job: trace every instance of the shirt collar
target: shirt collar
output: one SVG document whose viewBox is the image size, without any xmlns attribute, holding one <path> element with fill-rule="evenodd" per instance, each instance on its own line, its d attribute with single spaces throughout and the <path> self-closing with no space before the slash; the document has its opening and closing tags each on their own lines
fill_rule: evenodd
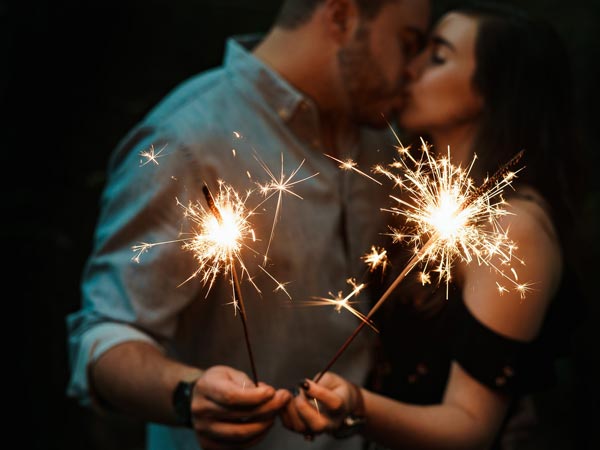
<svg viewBox="0 0 600 450">
<path fill-rule="evenodd" d="M 231 75 L 234 82 L 240 86 L 245 94 L 252 96 L 256 100 L 263 102 L 286 122 L 292 117 L 300 104 L 306 105 L 312 103 L 299 91 L 292 86 L 277 73 L 262 62 L 251 53 L 251 49 L 257 44 L 263 36 L 256 34 L 230 37 L 227 41 L 224 62 L 224 66 L 227 72 Z"/>
</svg>

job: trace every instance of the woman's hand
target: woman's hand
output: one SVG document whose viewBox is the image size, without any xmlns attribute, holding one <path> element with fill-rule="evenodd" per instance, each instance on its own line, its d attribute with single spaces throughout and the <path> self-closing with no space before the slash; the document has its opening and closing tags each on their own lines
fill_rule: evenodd
<svg viewBox="0 0 600 450">
<path fill-rule="evenodd" d="M 281 416 L 283 424 L 289 429 L 303 434 L 308 437 L 325 432 L 335 432 L 342 426 L 345 419 L 352 414 L 356 416 L 364 416 L 364 407 L 360 388 L 352 383 L 333 373 L 327 372 L 318 383 L 308 380 L 303 381 L 300 385 L 301 389 L 299 394 L 288 403 Z"/>
</svg>

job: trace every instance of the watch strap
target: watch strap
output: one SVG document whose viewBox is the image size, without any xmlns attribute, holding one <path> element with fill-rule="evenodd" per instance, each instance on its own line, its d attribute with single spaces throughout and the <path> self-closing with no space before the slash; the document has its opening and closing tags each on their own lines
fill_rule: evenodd
<svg viewBox="0 0 600 450">
<path fill-rule="evenodd" d="M 174 389 L 172 397 L 172 404 L 177 420 L 178 425 L 193 428 L 192 419 L 191 404 L 193 396 L 193 392 L 196 381 L 180 381 Z"/>
</svg>

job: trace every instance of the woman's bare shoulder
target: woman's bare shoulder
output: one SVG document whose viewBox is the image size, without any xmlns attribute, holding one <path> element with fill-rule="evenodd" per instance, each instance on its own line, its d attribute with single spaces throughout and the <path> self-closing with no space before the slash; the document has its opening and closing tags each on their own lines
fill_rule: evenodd
<svg viewBox="0 0 600 450">
<path fill-rule="evenodd" d="M 529 341 L 536 336 L 541 326 L 547 307 L 554 295 L 560 282 L 562 267 L 562 257 L 558 237 L 542 198 L 536 198 L 534 191 L 532 195 L 512 197 L 505 208 L 508 214 L 499 221 L 500 225 L 514 244 L 514 253 L 511 261 L 492 260 L 490 265 L 482 264 L 470 264 L 464 267 L 464 278 L 463 295 L 467 306 L 478 319 L 496 332 L 518 340 Z"/>
</svg>

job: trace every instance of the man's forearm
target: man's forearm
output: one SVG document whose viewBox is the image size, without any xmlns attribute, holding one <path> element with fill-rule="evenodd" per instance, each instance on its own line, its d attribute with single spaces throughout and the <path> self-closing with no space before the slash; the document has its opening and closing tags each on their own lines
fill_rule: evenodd
<svg viewBox="0 0 600 450">
<path fill-rule="evenodd" d="M 175 417 L 171 403 L 172 392 L 179 381 L 183 380 L 190 381 L 196 379 L 202 375 L 202 370 L 181 364 L 166 357 L 155 347 L 147 343 L 139 342 L 127 342 L 112 348 L 102 355 L 92 366 L 90 372 L 90 385 L 101 402 L 107 403 L 113 408 L 121 412 L 133 414 L 144 420 L 162 423 L 175 424 Z"/>
</svg>

